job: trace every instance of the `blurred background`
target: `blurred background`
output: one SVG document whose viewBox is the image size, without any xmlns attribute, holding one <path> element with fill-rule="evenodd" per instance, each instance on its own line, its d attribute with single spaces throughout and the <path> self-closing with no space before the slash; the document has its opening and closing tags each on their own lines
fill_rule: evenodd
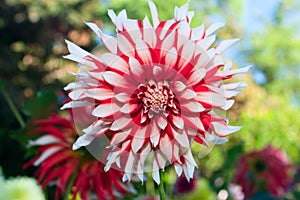
<svg viewBox="0 0 300 200">
<path fill-rule="evenodd" d="M 232 189 L 233 184 L 242 185 L 235 177 L 238 170 L 237 165 L 241 156 L 254 151 L 259 151 L 269 145 L 283 152 L 293 167 L 289 172 L 291 181 L 283 198 L 290 199 L 299 199 L 300 186 L 297 173 L 300 163 L 300 56 L 300 2 L 296 0 L 268 0 L 264 1 L 256 0 L 190 0 L 190 10 L 195 10 L 195 16 L 192 22 L 192 26 L 197 26 L 203 23 L 207 28 L 212 22 L 226 22 L 226 27 L 218 32 L 219 39 L 227 39 L 235 37 L 242 38 L 239 43 L 226 52 L 226 56 L 232 60 L 237 67 L 253 65 L 252 71 L 246 76 L 239 76 L 240 80 L 247 82 L 249 86 L 236 99 L 236 104 L 227 114 L 231 124 L 244 126 L 242 130 L 229 137 L 229 142 L 221 146 L 215 146 L 207 156 L 197 155 L 198 148 L 193 146 L 199 167 L 199 174 L 196 179 L 197 185 L 190 188 L 197 188 L 181 192 L 188 199 L 243 199 L 243 195 L 235 195 Z M 49 117 L 52 112 L 57 113 L 64 99 L 63 87 L 74 79 L 67 71 L 77 71 L 77 65 L 71 61 L 65 60 L 61 56 L 68 54 L 64 40 L 65 38 L 91 52 L 100 41 L 95 35 L 83 22 L 87 21 L 94 22 L 105 32 L 113 35 L 115 30 L 107 15 L 107 9 L 114 9 L 116 13 L 125 8 L 129 18 L 143 19 L 145 14 L 150 15 L 146 0 L 137 1 L 133 0 L 51 0 L 0 0 L 0 108 L 0 164 L 5 177 L 13 177 L 21 175 L 33 176 L 35 169 L 24 170 L 21 166 L 36 152 L 28 151 L 26 147 L 28 140 L 27 134 L 32 128 L 32 121 Z M 181 6 L 186 2 L 181 0 L 163 1 L 155 0 L 161 20 L 172 18 L 175 5 Z M 165 176 L 167 184 L 167 192 L 174 194 L 175 175 Z M 253 198 L 258 199 L 264 199 L 271 192 L 263 189 Z M 267 197 L 271 199 L 276 197 Z"/>
</svg>

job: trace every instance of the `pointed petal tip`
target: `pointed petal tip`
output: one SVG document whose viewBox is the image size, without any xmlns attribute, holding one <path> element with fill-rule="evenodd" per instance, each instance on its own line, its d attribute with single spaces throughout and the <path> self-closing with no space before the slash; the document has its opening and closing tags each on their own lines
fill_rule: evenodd
<svg viewBox="0 0 300 200">
<path fill-rule="evenodd" d="M 79 149 L 80 148 L 82 147 L 75 142 L 72 146 L 72 150 L 75 151 Z"/>
</svg>

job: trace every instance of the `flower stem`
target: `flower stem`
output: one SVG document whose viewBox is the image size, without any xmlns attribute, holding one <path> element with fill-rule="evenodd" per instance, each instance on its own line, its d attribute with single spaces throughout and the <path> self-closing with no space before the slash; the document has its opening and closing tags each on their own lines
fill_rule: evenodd
<svg viewBox="0 0 300 200">
<path fill-rule="evenodd" d="M 159 172 L 161 179 L 161 181 L 159 185 L 159 194 L 160 200 L 166 200 L 166 194 L 164 186 L 164 179 L 161 169 Z"/>
<path fill-rule="evenodd" d="M 65 193 L 64 200 L 68 200 L 71 198 L 69 198 L 71 194 L 72 188 L 73 185 L 77 175 L 78 175 L 79 169 L 81 168 L 82 160 L 82 158 L 76 167 L 71 177 L 69 182 Z"/>
<path fill-rule="evenodd" d="M 25 123 L 22 117 L 12 100 L 6 91 L 2 88 L 1 91 L 9 107 L 19 124 L 20 124 L 21 128 L 24 128 L 26 124 Z"/>
<path fill-rule="evenodd" d="M 147 195 L 151 196 L 155 196 L 155 185 L 153 181 L 146 181 L 145 185 L 146 193 Z M 147 180 L 152 180 L 152 174 L 148 172 L 147 178 L 148 177 L 149 179 Z"/>
</svg>

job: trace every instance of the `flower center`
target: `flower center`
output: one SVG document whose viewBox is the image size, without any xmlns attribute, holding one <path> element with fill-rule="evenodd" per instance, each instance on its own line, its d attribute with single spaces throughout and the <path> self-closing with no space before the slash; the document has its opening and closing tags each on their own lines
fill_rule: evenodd
<svg viewBox="0 0 300 200">
<path fill-rule="evenodd" d="M 173 93 L 169 88 L 169 85 L 165 82 L 159 82 L 157 83 L 151 80 L 148 83 L 144 84 L 140 84 L 138 87 L 138 91 L 139 91 L 137 95 L 138 99 L 142 102 L 144 108 L 144 112 L 147 113 L 150 118 L 152 118 L 154 113 L 162 113 L 167 116 L 168 115 L 166 111 L 167 107 L 172 107 L 176 110 L 178 111 L 174 102 L 175 95 Z"/>
</svg>

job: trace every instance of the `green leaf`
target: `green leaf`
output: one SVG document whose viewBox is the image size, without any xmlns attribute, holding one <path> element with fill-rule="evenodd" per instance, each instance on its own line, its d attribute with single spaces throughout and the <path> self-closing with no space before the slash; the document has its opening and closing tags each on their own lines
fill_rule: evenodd
<svg viewBox="0 0 300 200">
<path fill-rule="evenodd" d="M 36 96 L 33 98 L 29 100 L 24 103 L 22 109 L 25 114 L 33 119 L 41 119 L 49 116 L 52 109 L 50 108 L 55 107 L 57 107 L 57 96 L 54 91 L 50 90 L 43 90 L 39 92 L 38 92 Z"/>
</svg>

